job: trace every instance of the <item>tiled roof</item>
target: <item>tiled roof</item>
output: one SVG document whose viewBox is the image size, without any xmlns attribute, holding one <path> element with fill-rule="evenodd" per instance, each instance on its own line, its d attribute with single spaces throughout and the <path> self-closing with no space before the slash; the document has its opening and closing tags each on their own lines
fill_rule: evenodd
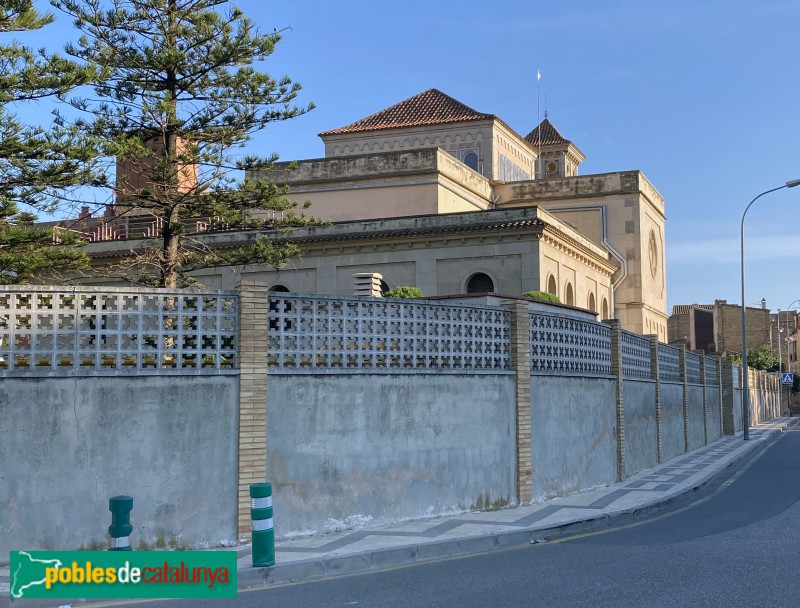
<svg viewBox="0 0 800 608">
<path fill-rule="evenodd" d="M 544 146 L 548 145 L 567 144 L 572 143 L 562 136 L 546 117 L 538 126 L 524 138 L 530 144 L 535 147 L 540 144 Z M 541 140 L 539 139 L 541 131 Z"/>
<path fill-rule="evenodd" d="M 710 304 L 701 304 L 699 305 L 673 305 L 672 315 L 688 315 L 690 310 L 693 308 L 697 308 L 709 311 L 713 311 L 716 305 Z"/>
<path fill-rule="evenodd" d="M 410 227 L 364 232 L 355 232 L 340 234 L 327 234 L 323 231 L 319 234 L 303 237 L 294 237 L 290 234 L 285 240 L 295 242 L 341 241 L 365 239 L 379 239 L 412 236 L 418 236 L 448 234 L 459 234 L 469 232 L 498 231 L 529 229 L 541 229 L 546 226 L 545 222 L 538 218 L 504 221 L 477 222 L 472 224 L 453 226 L 426 226 Z M 342 225 L 349 222 L 341 222 Z"/>
<path fill-rule="evenodd" d="M 432 88 L 346 126 L 320 133 L 320 136 L 354 133 L 387 129 L 494 119 L 495 115 L 478 112 L 436 89 Z"/>
</svg>

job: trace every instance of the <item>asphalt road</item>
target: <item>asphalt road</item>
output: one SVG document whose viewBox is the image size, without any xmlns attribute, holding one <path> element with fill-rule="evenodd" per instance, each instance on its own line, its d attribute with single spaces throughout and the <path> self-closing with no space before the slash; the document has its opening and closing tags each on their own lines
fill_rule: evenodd
<svg viewBox="0 0 800 608">
<path fill-rule="evenodd" d="M 469 557 L 328 580 L 243 592 L 236 601 L 179 601 L 150 604 L 159 608 L 229 606 L 246 608 L 343 607 L 369 608 L 430 607 L 502 607 L 506 606 L 619 608 L 638 607 L 800 607 L 800 426 L 793 426 L 765 449 L 751 456 L 708 487 L 693 501 L 645 520 L 625 522 L 624 526 L 576 537 L 553 539 L 549 542 Z"/>
</svg>

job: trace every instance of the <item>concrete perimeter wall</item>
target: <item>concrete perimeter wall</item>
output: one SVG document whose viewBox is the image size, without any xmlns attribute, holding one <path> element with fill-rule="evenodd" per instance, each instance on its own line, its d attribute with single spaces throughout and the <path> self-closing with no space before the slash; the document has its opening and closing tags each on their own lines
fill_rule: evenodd
<svg viewBox="0 0 800 608">
<path fill-rule="evenodd" d="M 742 389 L 738 388 L 733 388 L 733 406 L 732 406 L 734 425 L 734 430 L 736 434 L 743 431 L 742 408 Z"/>
<path fill-rule="evenodd" d="M 0 339 L 0 555 L 7 550 L 101 548 L 108 546 L 108 498 L 121 493 L 135 497 L 133 548 L 221 546 L 248 539 L 251 532 L 249 484 L 272 481 L 277 536 L 342 529 L 367 522 L 382 523 L 571 494 L 617 481 L 718 437 L 719 393 L 714 373 L 697 375 L 697 364 L 687 372 L 685 351 L 622 330 L 619 321 L 599 324 L 592 313 L 558 305 L 520 301 L 462 303 L 268 293 L 266 285 L 243 281 L 237 293 L 111 291 L 8 288 Z M 778 415 L 777 380 L 753 372 L 753 423 Z M 723 363 L 725 433 L 741 430 L 741 399 L 730 363 Z M 57 335 L 51 329 L 71 318 L 76 328 Z M 135 333 L 123 328 L 133 319 L 138 323 Z M 150 340 L 153 326 L 165 339 Z M 207 336 L 209 318 L 217 329 Z M 176 325 L 176 306 L 184 320 Z"/>
<path fill-rule="evenodd" d="M 236 492 L 238 397 L 237 376 L 162 376 L 128 377 L 124 376 L 4 378 L 0 386 L 0 555 L 12 550 L 61 550 L 108 547 L 109 497 L 122 494 L 133 496 L 134 550 L 140 543 L 168 548 L 217 546 L 236 543 Z"/>
<path fill-rule="evenodd" d="M 683 402 L 683 384 L 661 383 L 662 460 L 668 460 L 682 454 L 686 451 L 685 446 Z"/>
<path fill-rule="evenodd" d="M 705 416 L 703 402 L 703 389 L 702 385 L 693 385 L 689 384 L 687 388 L 688 418 L 688 446 L 689 450 L 693 450 L 703 446 L 705 443 Z"/>
<path fill-rule="evenodd" d="M 399 374 L 343 375 L 269 375 L 268 380 L 268 478 L 273 484 L 276 535 L 281 536 L 308 531 L 325 532 L 367 522 L 391 522 L 406 518 L 431 516 L 451 511 L 507 505 L 516 498 L 514 375 Z"/>
<path fill-rule="evenodd" d="M 713 442 L 721 437 L 721 421 L 720 398 L 720 392 L 719 387 L 707 387 L 706 395 L 707 405 L 707 413 L 706 420 L 707 426 L 708 442 Z"/>
<path fill-rule="evenodd" d="M 654 381 L 647 381 L 625 380 L 623 389 L 624 397 L 625 423 L 625 460 L 626 470 L 628 474 L 658 465 L 658 437 L 656 415 L 656 385 Z"/>
<path fill-rule="evenodd" d="M 600 485 L 615 482 L 617 469 L 616 452 L 615 381 L 610 378 L 593 378 L 533 376 L 531 382 L 532 493 L 534 499 L 555 496 L 563 496 Z"/>
</svg>

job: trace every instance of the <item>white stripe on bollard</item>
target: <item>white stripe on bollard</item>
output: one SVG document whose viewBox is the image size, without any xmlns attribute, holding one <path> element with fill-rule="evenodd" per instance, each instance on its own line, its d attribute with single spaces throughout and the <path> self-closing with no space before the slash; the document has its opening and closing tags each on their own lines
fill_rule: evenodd
<svg viewBox="0 0 800 608">
<path fill-rule="evenodd" d="M 273 518 L 261 520 L 253 520 L 253 531 L 261 531 L 268 530 L 273 528 Z"/>
<path fill-rule="evenodd" d="M 261 498 L 253 498 L 251 502 L 251 508 L 256 509 L 272 507 L 272 496 Z"/>
<path fill-rule="evenodd" d="M 118 538 L 112 539 L 114 544 L 113 543 L 114 548 L 122 548 L 130 546 L 130 537 L 122 537 Z"/>
</svg>

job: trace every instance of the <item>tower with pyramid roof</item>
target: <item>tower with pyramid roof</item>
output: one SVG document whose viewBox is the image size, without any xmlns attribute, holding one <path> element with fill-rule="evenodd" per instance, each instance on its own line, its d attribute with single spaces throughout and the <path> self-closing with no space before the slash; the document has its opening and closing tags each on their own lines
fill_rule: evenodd
<svg viewBox="0 0 800 608">
<path fill-rule="evenodd" d="M 548 116 L 524 137 L 494 114 L 478 111 L 436 89 L 429 89 L 347 125 L 320 133 L 325 146 L 325 158 L 301 161 L 295 169 L 280 163 L 263 175 L 270 181 L 290 187 L 290 200 L 312 202 L 312 212 L 328 220 L 343 222 L 406 218 L 413 222 L 425 216 L 453 214 L 453 222 L 461 221 L 455 214 L 477 214 L 511 210 L 544 210 L 566 238 L 543 235 L 538 256 L 531 253 L 482 257 L 464 241 L 451 240 L 453 260 L 432 260 L 421 254 L 412 263 L 418 275 L 404 284 L 423 286 L 432 294 L 446 295 L 465 291 L 471 271 L 493 278 L 493 286 L 518 294 L 530 290 L 549 291 L 564 303 L 592 310 L 604 318 L 618 318 L 626 330 L 667 338 L 664 199 L 638 169 L 579 176 L 579 168 L 586 155 L 555 127 Z M 398 253 L 352 271 L 380 271 L 391 285 L 393 276 L 412 271 L 393 266 L 402 256 Z M 602 262 L 573 250 L 576 242 L 587 251 L 602 251 Z M 436 285 L 424 282 L 436 277 Z M 329 278 L 330 270 L 319 275 Z M 615 269 L 607 275 L 607 265 Z"/>
<path fill-rule="evenodd" d="M 552 124 L 545 113 L 544 120 L 524 138 L 537 152 L 538 158 L 536 172 L 536 178 L 560 178 L 577 176 L 580 163 L 585 159 L 585 155 L 569 140 L 564 137 Z"/>
<path fill-rule="evenodd" d="M 325 145 L 325 158 L 436 148 L 443 149 L 472 170 L 493 181 L 522 181 L 531 179 L 534 173 L 537 153 L 524 138 L 496 115 L 478 111 L 436 89 L 432 88 L 345 126 L 319 133 Z"/>
</svg>

